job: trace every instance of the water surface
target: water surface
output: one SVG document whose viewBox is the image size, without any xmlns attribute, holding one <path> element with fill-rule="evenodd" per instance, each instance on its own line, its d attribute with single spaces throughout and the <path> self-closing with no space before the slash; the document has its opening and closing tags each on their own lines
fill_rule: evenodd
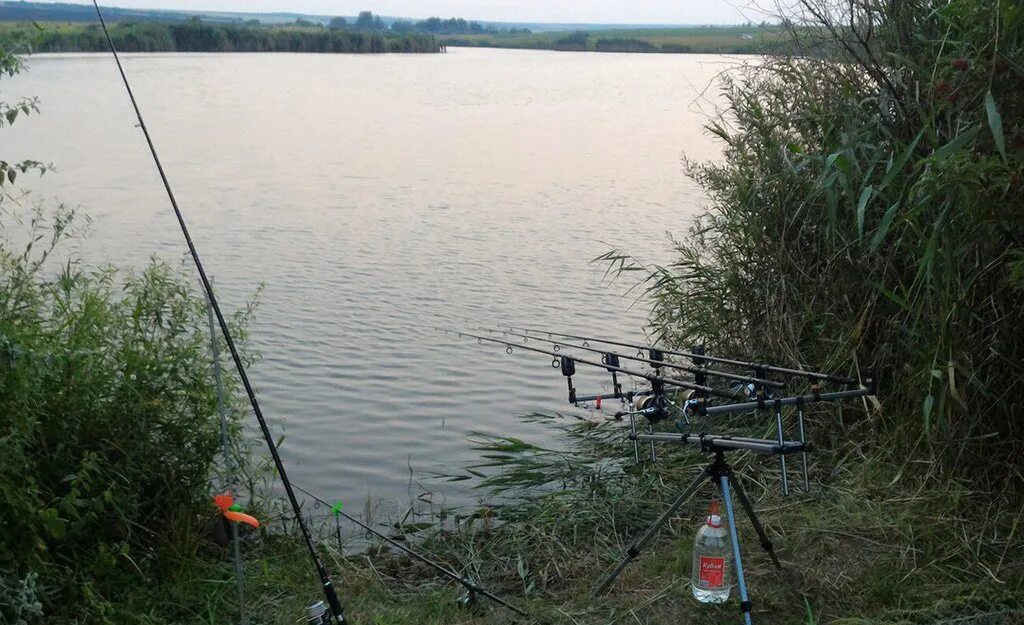
<svg viewBox="0 0 1024 625">
<path fill-rule="evenodd" d="M 282 454 L 295 481 L 331 500 L 401 502 L 431 490 L 435 503 L 462 505 L 476 498 L 468 482 L 444 483 L 429 474 L 457 471 L 476 457 L 467 438 L 477 432 L 557 445 L 549 428 L 516 419 L 518 413 L 567 409 L 564 381 L 546 357 L 515 353 L 434 332 L 434 326 L 474 327 L 508 322 L 574 330 L 640 340 L 646 312 L 617 284 L 609 287 L 592 259 L 617 245 L 654 262 L 670 258 L 666 230 L 682 234 L 703 200 L 699 189 L 682 174 L 681 158 L 714 159 L 718 148 L 702 129 L 708 109 L 706 88 L 731 61 L 700 55 L 633 55 L 454 49 L 446 55 L 341 55 L 187 54 L 127 56 L 124 62 L 197 244 L 227 308 L 241 306 L 260 284 L 265 285 L 250 341 L 265 357 L 251 372 L 268 417 L 286 436 Z M 154 255 L 182 262 L 185 247 L 110 57 L 99 55 L 33 57 L 29 73 L 5 82 L 11 94 L 40 96 L 43 114 L 3 131 L 4 156 L 54 162 L 58 171 L 25 183 L 36 198 L 81 205 L 95 220 L 92 236 L 80 246 L 87 260 L 139 265 Z M 606 375 L 582 370 L 576 385 L 585 393 L 607 385 Z"/>
</svg>

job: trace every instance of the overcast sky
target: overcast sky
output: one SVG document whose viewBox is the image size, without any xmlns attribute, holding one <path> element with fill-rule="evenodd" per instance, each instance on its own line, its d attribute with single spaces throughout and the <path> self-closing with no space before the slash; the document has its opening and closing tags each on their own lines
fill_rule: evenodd
<svg viewBox="0 0 1024 625">
<path fill-rule="evenodd" d="M 524 22 L 721 24 L 744 22 L 748 19 L 759 21 L 760 15 L 744 7 L 753 3 L 748 0 L 102 0 L 102 4 L 115 7 L 262 12 L 282 11 L 330 15 L 353 15 L 364 9 L 385 15 L 406 17 L 455 16 L 478 20 Z M 81 0 L 69 0 L 75 3 L 88 3 Z"/>
</svg>

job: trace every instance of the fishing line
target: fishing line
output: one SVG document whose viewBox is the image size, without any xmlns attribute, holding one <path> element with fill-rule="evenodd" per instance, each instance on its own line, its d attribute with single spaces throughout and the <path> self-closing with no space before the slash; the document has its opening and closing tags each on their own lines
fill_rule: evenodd
<svg viewBox="0 0 1024 625">
<path fill-rule="evenodd" d="M 97 15 L 142 131 L 198 273 L 204 289 L 258 422 L 276 469 L 282 481 L 297 523 L 321 581 L 324 594 L 333 615 L 339 625 L 347 624 L 343 609 L 327 572 L 317 553 L 312 537 L 301 513 L 301 508 L 288 477 L 283 463 L 230 330 L 212 287 L 181 210 L 178 204 L 116 49 L 97 0 L 93 1 Z"/>
<path fill-rule="evenodd" d="M 348 515 L 339 508 L 334 508 L 330 503 L 298 485 L 294 485 L 296 489 L 318 502 L 330 508 L 335 513 L 404 552 L 464 586 L 469 592 L 481 594 L 520 615 L 529 618 L 529 614 L 489 591 L 441 564 L 437 563 L 352 516 Z"/>
</svg>

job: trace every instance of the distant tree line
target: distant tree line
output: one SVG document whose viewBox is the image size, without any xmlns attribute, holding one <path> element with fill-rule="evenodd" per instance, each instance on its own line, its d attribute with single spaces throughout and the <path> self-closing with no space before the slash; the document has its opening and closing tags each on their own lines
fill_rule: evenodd
<svg viewBox="0 0 1024 625">
<path fill-rule="evenodd" d="M 659 47 L 646 40 L 634 38 L 610 37 L 612 38 L 598 38 L 595 44 L 595 50 L 601 52 L 619 52 L 642 53 L 667 52 L 669 44 Z M 686 46 L 680 46 L 681 49 Z"/>
<path fill-rule="evenodd" d="M 443 19 L 439 17 L 431 17 L 420 21 L 406 20 L 394 20 L 389 24 L 380 16 L 368 11 L 362 11 L 351 24 L 345 17 L 334 17 L 327 24 L 328 28 L 376 32 L 388 32 L 400 34 L 425 33 L 440 35 L 471 34 L 530 34 L 530 30 L 526 28 L 501 28 L 459 18 Z"/>
<path fill-rule="evenodd" d="M 420 33 L 396 34 L 321 28 L 273 27 L 259 27 L 246 25 L 210 24 L 194 19 L 184 23 L 119 23 L 111 28 L 112 39 L 119 50 L 127 52 L 296 52 L 323 53 L 431 53 L 440 51 L 440 45 L 434 36 Z M 35 50 L 41 52 L 105 51 L 107 45 L 101 30 L 95 25 L 83 25 L 44 30 L 36 36 Z"/>
<path fill-rule="evenodd" d="M 589 49 L 588 44 L 589 34 L 584 31 L 576 31 L 573 33 L 556 39 L 553 45 L 553 49 L 572 51 L 585 51 Z"/>
<path fill-rule="evenodd" d="M 485 25 L 478 22 L 458 18 L 442 19 L 438 17 L 432 17 L 414 23 L 407 21 L 397 21 L 391 25 L 394 31 L 397 25 L 399 32 L 422 32 L 434 34 L 490 34 L 507 33 L 511 34 L 524 33 L 530 33 L 530 29 L 522 28 L 498 28 L 492 25 Z"/>
</svg>

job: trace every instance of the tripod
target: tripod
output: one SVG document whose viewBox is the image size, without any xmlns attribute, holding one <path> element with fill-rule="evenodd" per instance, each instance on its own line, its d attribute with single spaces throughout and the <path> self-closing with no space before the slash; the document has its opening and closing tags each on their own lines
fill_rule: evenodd
<svg viewBox="0 0 1024 625">
<path fill-rule="evenodd" d="M 776 568 L 781 569 L 781 564 L 774 551 L 772 543 L 755 513 L 738 477 L 725 459 L 724 451 L 731 448 L 715 444 L 728 439 L 708 436 L 708 440 L 701 440 L 702 448 L 714 451 L 715 457 L 658 518 L 639 539 L 630 546 L 626 554 L 592 594 L 596 596 L 607 591 L 621 572 L 637 557 L 642 549 L 651 541 L 658 531 L 681 506 L 693 497 L 706 480 L 713 480 L 720 489 L 726 509 L 738 585 L 745 624 L 751 625 L 751 606 L 746 585 L 732 502 L 731 493 L 733 489 L 759 537 L 762 546 L 771 558 Z"/>
</svg>

